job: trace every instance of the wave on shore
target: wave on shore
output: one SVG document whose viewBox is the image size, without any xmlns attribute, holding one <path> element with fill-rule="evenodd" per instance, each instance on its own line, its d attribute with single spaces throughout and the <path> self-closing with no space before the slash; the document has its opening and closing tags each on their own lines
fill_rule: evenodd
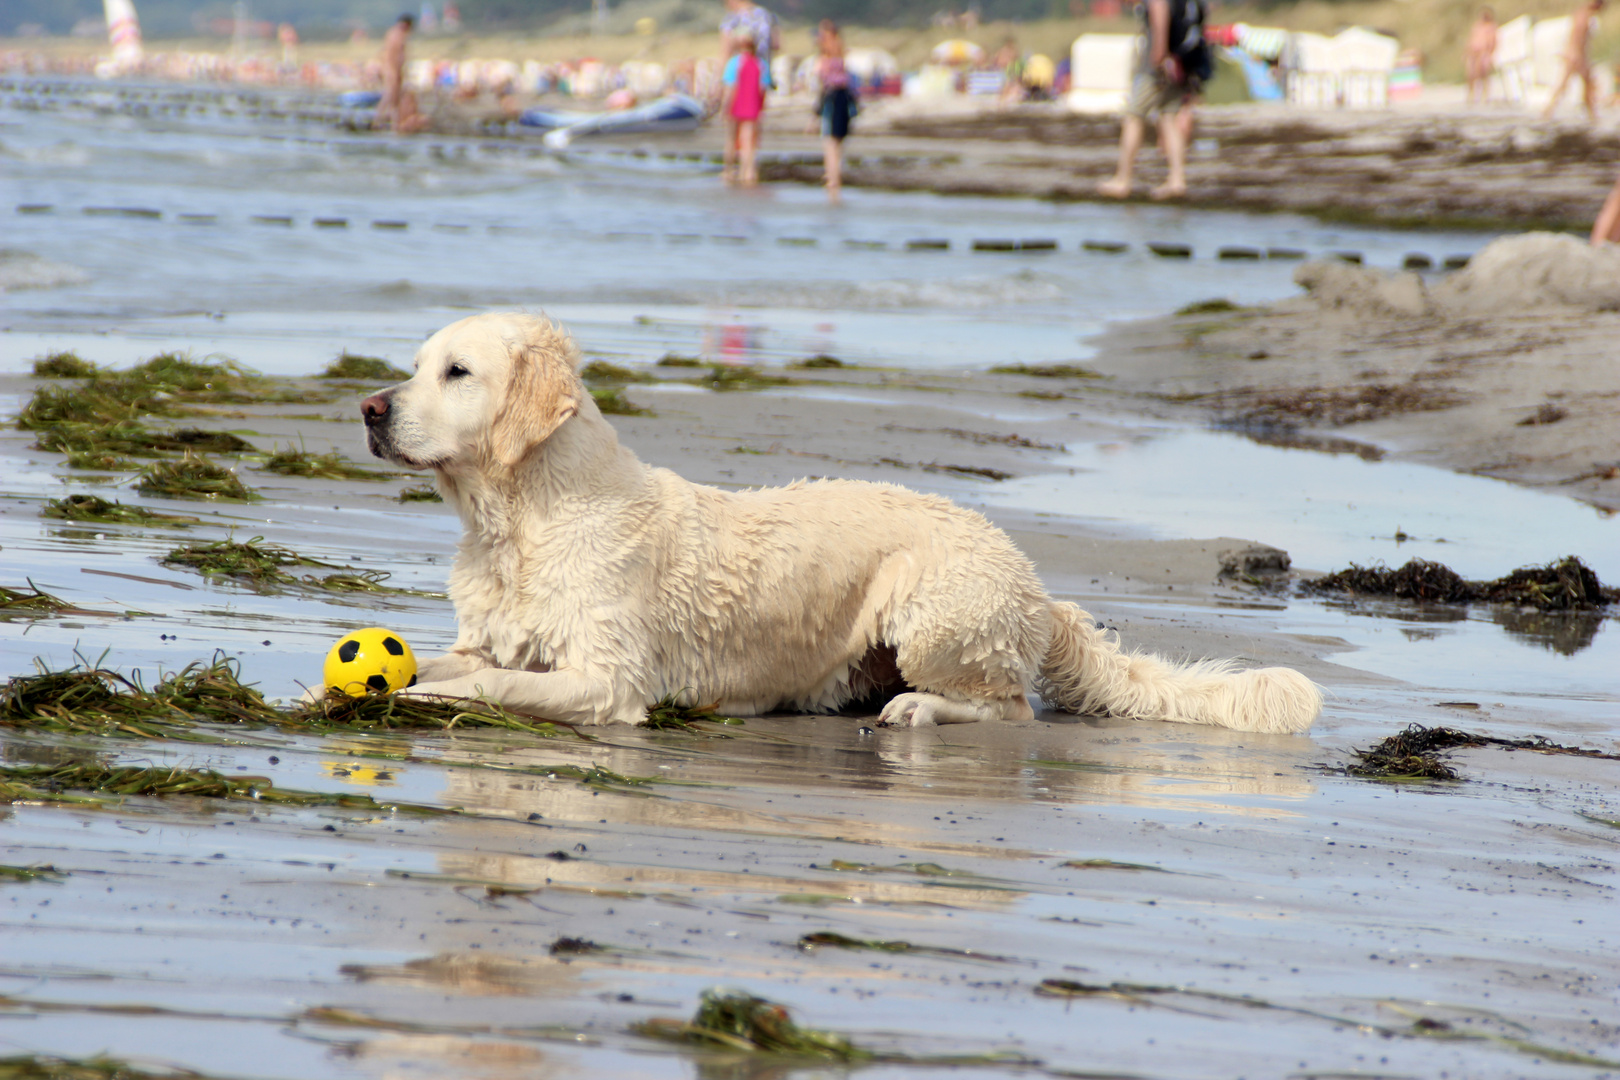
<svg viewBox="0 0 1620 1080">
<path fill-rule="evenodd" d="M 44 258 L 34 253 L 17 249 L 0 248 L 0 293 L 29 289 L 49 289 L 87 283 L 90 279 L 89 275 L 78 267 Z"/>
</svg>

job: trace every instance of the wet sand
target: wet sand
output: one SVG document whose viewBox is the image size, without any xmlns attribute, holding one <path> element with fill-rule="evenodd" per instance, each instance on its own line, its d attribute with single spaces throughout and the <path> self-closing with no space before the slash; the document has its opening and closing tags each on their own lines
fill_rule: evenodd
<svg viewBox="0 0 1620 1080">
<path fill-rule="evenodd" d="M 1317 112 L 1262 104 L 1201 107 L 1188 167 L 1189 192 L 1182 205 L 1214 209 L 1304 213 L 1327 220 L 1428 228 L 1589 229 L 1620 168 L 1612 119 L 1595 126 L 1564 120 L 1544 122 L 1517 111 L 1426 108 L 1388 112 Z M 1072 114 L 1058 105 L 1023 105 L 1008 109 L 962 107 L 956 112 L 899 101 L 880 103 L 857 120 L 857 135 L 848 143 L 847 185 L 958 194 L 1000 194 L 1056 200 L 1096 200 L 1095 184 L 1112 175 L 1117 160 L 1118 118 Z M 1164 178 L 1163 156 L 1151 145 L 1151 133 L 1136 176 L 1138 200 Z M 786 163 L 769 168 L 767 178 L 820 182 L 815 164 Z M 782 121 L 783 132 L 792 131 L 792 115 Z"/>
<path fill-rule="evenodd" d="M 656 415 L 613 418 L 630 447 L 697 480 L 743 486 L 821 474 L 898 480 L 984 506 L 1034 556 L 1046 581 L 1144 648 L 1296 664 L 1328 687 L 1331 706 L 1311 736 L 1264 736 L 1043 714 L 1031 722 L 924 731 L 870 729 L 871 717 L 774 717 L 690 734 L 604 728 L 595 742 L 487 733 L 325 736 L 222 730 L 201 746 L 5 732 L 8 763 L 114 759 L 266 774 L 282 787 L 363 793 L 459 810 L 447 817 L 128 798 L 101 808 L 16 805 L 0 821 L 9 864 L 56 866 L 64 880 L 0 886 L 0 918 L 9 942 L 0 975 L 8 1051 L 133 1056 L 230 1076 L 591 1076 L 799 1076 L 798 1066 L 674 1050 L 630 1031 L 642 1019 L 689 1017 L 703 988 L 735 985 L 791 1006 L 801 1023 L 845 1032 L 866 1048 L 916 1056 L 969 1054 L 974 1076 L 1470 1075 L 1586 1075 L 1620 1067 L 1620 1024 L 1606 988 L 1619 977 L 1607 916 L 1620 857 L 1612 763 L 1476 750 L 1457 755 L 1468 784 L 1385 786 L 1339 775 L 1351 752 L 1408 722 L 1445 723 L 1615 747 L 1620 717 L 1591 664 L 1570 669 L 1560 697 L 1439 661 L 1417 683 L 1321 658 L 1352 655 L 1370 620 L 1216 579 L 1216 554 L 1236 539 L 1153 542 L 1067 514 L 1009 512 L 982 501 L 986 488 L 1064 469 L 1059 448 L 1126 436 L 1101 397 L 1028 398 L 1029 377 L 794 371 L 800 385 L 744 393 L 632 384 L 627 394 Z M 9 477 L 0 528 L 9 567 L 85 607 L 130 611 L 9 622 L 4 664 L 112 645 L 109 664 L 171 669 L 221 646 L 241 658 L 245 677 L 281 694 L 313 675 L 326 639 L 357 619 L 397 627 L 423 652 L 448 644 L 454 627 L 445 601 L 262 593 L 158 563 L 180 531 L 40 523 L 38 501 L 63 489 L 119 493 L 28 448 L 29 432 L 0 434 Z M 398 583 L 431 588 L 458 531 L 442 506 L 393 503 L 394 484 L 307 482 L 259 474 L 248 459 L 237 466 L 270 500 L 211 520 L 305 550 L 399 573 Z M 199 421 L 265 442 L 289 438 L 363 459 L 352 388 L 295 405 L 246 407 Z M 590 787 L 547 770 L 570 763 L 655 779 L 652 787 Z M 903 952 L 798 947 L 803 934 L 908 943 Z M 1426 635 L 1449 630 L 1394 611 L 1372 621 Z M 1488 625 L 1460 630 L 1487 657 L 1507 638 Z M 933 1075 L 944 1066 L 889 1065 L 868 1075 Z M 159 509 L 212 516 L 193 502 L 139 499 Z M 32 380 L 9 376 L 0 394 L 22 395 Z M 569 953 L 563 937 L 601 947 Z"/>
<path fill-rule="evenodd" d="M 1218 576 L 1220 552 L 1255 541 L 1291 548 L 1300 567 L 1403 549 L 1387 535 L 1408 507 L 1376 502 L 1393 477 L 1472 517 L 1439 548 L 1475 560 L 1552 558 L 1527 546 L 1610 534 L 1581 503 L 1430 469 L 1259 445 L 1202 429 L 1202 406 L 1171 401 L 1148 385 L 1225 361 L 1178 351 L 1085 354 L 1098 298 L 1146 294 L 1159 311 L 1248 274 L 1240 300 L 1277 295 L 1277 267 L 1194 260 L 1172 276 L 1151 256 L 1067 252 L 1044 264 L 968 252 L 962 242 L 992 227 L 1038 236 L 1041 207 L 857 192 L 833 225 L 780 194 L 729 221 L 677 174 L 629 184 L 607 172 L 517 174 L 512 155 L 367 153 L 350 144 L 262 156 L 254 140 L 162 130 L 122 149 L 120 130 L 16 126 L 27 199 L 62 209 L 15 218 L 26 247 L 89 278 L 21 294 L 1 341 L 0 414 L 12 416 L 39 382 L 20 373 L 35 351 L 72 345 L 92 362 L 126 364 L 162 349 L 234 355 L 296 384 L 292 403 L 244 403 L 175 422 L 235 432 L 257 452 L 219 457 L 265 497 L 244 505 L 141 496 L 128 473 L 72 469 L 13 426 L 0 427 L 0 585 L 38 584 L 77 610 L 0 619 L 0 672 L 98 661 L 147 681 L 224 651 L 269 695 L 294 696 L 341 632 L 383 624 L 426 654 L 448 647 L 456 629 L 441 589 L 460 528 L 442 505 L 395 501 L 408 479 L 332 482 L 265 472 L 264 452 L 292 444 L 369 464 L 355 412 L 368 387 L 307 379 L 343 347 L 406 365 L 423 334 L 473 309 L 554 302 L 590 355 L 656 380 L 623 388 L 649 415 L 612 418 L 629 447 L 697 481 L 738 488 L 824 474 L 900 482 L 978 507 L 1017 538 L 1055 595 L 1078 601 L 1133 647 L 1299 667 L 1326 688 L 1328 709 L 1309 736 L 1264 736 L 1042 713 L 1031 723 L 872 731 L 871 716 L 777 716 L 683 733 L 606 728 L 592 741 L 489 732 L 304 734 L 206 726 L 195 743 L 0 727 L 4 764 L 87 762 L 205 767 L 295 788 L 399 800 L 448 811 L 310 809 L 188 798 L 0 806 L 0 863 L 55 866 L 58 879 L 0 880 L 0 1054 L 113 1054 L 235 1077 L 770 1077 L 842 1075 L 844 1068 L 676 1048 L 634 1032 L 637 1021 L 690 1017 L 707 987 L 742 987 L 877 1052 L 970 1055 L 969 1065 L 877 1063 L 863 1076 L 1598 1076 L 1620 1069 L 1612 910 L 1620 857 L 1614 762 L 1495 750 L 1456 754 L 1465 782 L 1383 785 L 1344 775 L 1353 751 L 1418 722 L 1616 750 L 1620 743 L 1613 620 L 1536 620 L 1511 610 L 1330 603 Z M 210 579 L 162 560 L 177 545 L 230 538 L 278 543 L 321 560 L 384 573 L 419 594 L 347 594 Z M 44 501 L 80 492 L 200 519 L 190 529 L 82 524 L 41 517 Z M 744 357 L 789 382 L 723 393 L 652 361 L 668 352 Z M 1093 364 L 1112 378 L 991 373 L 1004 361 Z M 899 245 L 955 210 L 953 252 L 910 254 Z M 802 935 L 828 932 L 907 948 L 803 948 Z M 650 783 L 585 785 L 560 770 L 592 764 Z M 859 366 L 802 371 L 786 364 L 822 350 Z M 162 219 L 81 214 L 138 200 Z M 1187 218 L 1212 239 L 1248 219 Z M 315 229 L 315 216 L 352 215 L 352 231 Z M 187 234 L 176 215 L 195 209 L 218 217 Z M 1078 206 L 1049 230 L 1093 228 Z M 296 174 L 310 191 L 296 200 L 276 178 Z M 760 287 L 789 274 L 810 292 Z M 386 215 L 409 230 L 361 227 Z"/>
<path fill-rule="evenodd" d="M 1278 304 L 1120 325 L 1101 337 L 1095 366 L 1156 416 L 1199 418 L 1270 443 L 1414 462 L 1495 478 L 1569 496 L 1610 512 L 1620 510 L 1620 447 L 1613 436 L 1620 417 L 1620 359 L 1612 348 L 1620 317 L 1612 313 L 1524 311 L 1490 315 L 1368 313 L 1326 307 L 1308 295 Z"/>
<path fill-rule="evenodd" d="M 1596 126 L 1564 116 L 1549 122 L 1504 106 L 1471 109 L 1449 104 L 1451 87 L 1440 87 L 1434 100 L 1387 111 L 1313 111 L 1266 104 L 1202 106 L 1188 161 L 1189 194 L 1174 205 L 1213 210 L 1304 214 L 1324 221 L 1413 229 L 1588 230 L 1620 169 L 1615 120 L 1604 117 Z M 1115 171 L 1120 122 L 1115 116 L 1076 114 L 1056 102 L 1005 106 L 969 99 L 942 102 L 887 98 L 865 102 L 845 151 L 846 186 L 947 195 L 1015 196 L 1061 203 L 1102 201 L 1094 188 Z M 158 123 L 237 116 L 290 123 L 313 137 L 371 129 L 370 110 L 341 110 L 334 93 L 251 87 L 225 89 L 178 84 L 102 87 L 69 80 L 15 76 L 7 81 L 27 108 Z M 541 131 L 516 124 L 517 113 L 533 104 L 571 110 L 572 99 L 457 100 L 429 95 L 422 100 L 431 128 L 403 144 L 462 137 L 539 145 Z M 760 175 L 767 182 L 822 183 L 821 148 L 809 97 L 777 100 L 766 116 Z M 713 121 L 694 132 L 593 138 L 575 143 L 568 156 L 676 156 L 718 164 L 725 130 Z M 1136 203 L 1164 178 L 1163 159 L 1150 140 L 1138 163 Z"/>
</svg>

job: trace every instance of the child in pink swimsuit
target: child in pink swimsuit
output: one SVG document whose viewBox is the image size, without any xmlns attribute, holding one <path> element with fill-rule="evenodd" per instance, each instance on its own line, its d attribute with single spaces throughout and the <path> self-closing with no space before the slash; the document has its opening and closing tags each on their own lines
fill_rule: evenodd
<svg viewBox="0 0 1620 1080">
<path fill-rule="evenodd" d="M 724 160 L 723 179 L 729 183 L 734 179 L 743 186 L 750 187 L 758 185 L 756 154 L 758 143 L 759 120 L 764 107 L 764 78 L 755 43 L 751 37 L 744 36 L 736 39 L 736 51 L 728 62 L 723 74 L 724 96 L 722 109 L 728 121 L 728 138 Z"/>
</svg>

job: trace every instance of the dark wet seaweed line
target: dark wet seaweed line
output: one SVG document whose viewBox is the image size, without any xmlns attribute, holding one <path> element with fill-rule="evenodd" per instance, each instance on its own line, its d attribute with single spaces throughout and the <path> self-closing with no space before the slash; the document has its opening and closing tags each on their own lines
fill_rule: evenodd
<svg viewBox="0 0 1620 1080">
<path fill-rule="evenodd" d="M 1620 754 L 1556 744 L 1541 736 L 1524 739 L 1506 739 L 1444 727 L 1426 727 L 1415 723 L 1371 747 L 1352 751 L 1357 760 L 1345 766 L 1323 766 L 1328 770 L 1363 778 L 1393 782 L 1460 781 L 1463 777 L 1444 755 L 1454 749 L 1492 747 L 1518 751 L 1620 761 Z"/>
</svg>

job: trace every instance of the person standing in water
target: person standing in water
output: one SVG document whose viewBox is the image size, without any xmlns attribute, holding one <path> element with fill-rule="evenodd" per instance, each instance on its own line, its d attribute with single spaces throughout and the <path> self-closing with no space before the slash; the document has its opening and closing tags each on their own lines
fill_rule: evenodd
<svg viewBox="0 0 1620 1080">
<path fill-rule="evenodd" d="M 776 16 L 751 0 L 724 0 L 727 12 L 720 25 L 722 55 L 728 62 L 743 39 L 752 42 L 755 55 L 763 75 L 763 86 L 766 91 L 775 90 L 771 68 L 772 60 L 780 48 L 780 29 Z M 754 130 L 757 150 L 760 123 L 756 123 Z M 760 106 L 763 111 L 765 104 L 763 98 Z"/>
<path fill-rule="evenodd" d="M 1192 123 L 1192 108 L 1212 68 L 1212 57 L 1202 32 L 1205 15 L 1204 0 L 1145 0 L 1143 8 L 1144 32 L 1139 64 L 1126 106 L 1115 176 L 1097 186 L 1100 195 L 1123 199 L 1131 194 L 1134 163 L 1142 143 L 1147 119 L 1157 114 L 1161 143 L 1168 163 L 1168 180 L 1150 193 L 1154 199 L 1180 198 L 1186 194 L 1185 159 Z"/>
<path fill-rule="evenodd" d="M 1485 103 L 1489 94 L 1488 80 L 1494 69 L 1494 57 L 1497 46 L 1497 23 L 1492 8 L 1484 7 L 1480 11 L 1476 21 L 1470 31 L 1465 51 L 1465 73 L 1468 87 L 1467 98 L 1469 104 Z"/>
<path fill-rule="evenodd" d="M 841 200 L 842 143 L 849 133 L 851 119 L 855 112 L 855 99 L 845 61 L 845 47 L 838 25 L 831 20 L 823 19 L 818 26 L 818 78 L 821 90 L 818 108 L 824 152 L 824 173 L 829 202 L 836 204 Z"/>
<path fill-rule="evenodd" d="M 758 131 L 764 104 L 765 85 L 761 62 L 755 52 L 754 38 L 739 35 L 734 41 L 735 50 L 723 73 L 723 99 L 722 110 L 728 121 L 728 135 L 722 177 L 728 184 L 733 182 L 745 187 L 752 187 L 758 184 L 757 165 Z"/>
<path fill-rule="evenodd" d="M 1543 120 L 1550 119 L 1572 78 L 1579 77 L 1582 83 L 1584 106 L 1591 122 L 1597 121 L 1596 94 L 1589 56 L 1590 40 L 1604 5 L 1604 0 L 1586 0 L 1572 15 L 1570 32 L 1563 55 L 1564 67 L 1563 74 L 1542 115 Z"/>
<path fill-rule="evenodd" d="M 386 33 L 383 44 L 382 57 L 383 92 L 376 111 L 377 126 L 390 125 L 397 133 L 403 129 L 405 118 L 403 114 L 403 78 L 407 42 L 415 23 L 414 16 L 402 13 Z"/>
</svg>

